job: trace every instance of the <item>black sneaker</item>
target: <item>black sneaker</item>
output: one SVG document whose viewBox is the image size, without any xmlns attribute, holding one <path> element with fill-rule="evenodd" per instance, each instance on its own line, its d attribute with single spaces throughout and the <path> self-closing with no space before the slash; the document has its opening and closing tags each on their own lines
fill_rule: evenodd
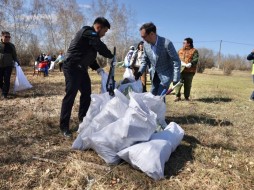
<svg viewBox="0 0 254 190">
<path fill-rule="evenodd" d="M 69 138 L 72 137 L 72 132 L 69 130 L 64 130 L 66 131 L 62 131 L 62 132 L 64 136 Z"/>
</svg>

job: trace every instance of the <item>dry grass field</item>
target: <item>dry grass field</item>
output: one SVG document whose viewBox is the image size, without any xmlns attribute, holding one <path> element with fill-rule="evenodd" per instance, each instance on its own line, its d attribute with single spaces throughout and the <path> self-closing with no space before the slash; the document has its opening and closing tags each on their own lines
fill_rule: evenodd
<svg viewBox="0 0 254 190">
<path fill-rule="evenodd" d="M 165 169 L 166 179 L 158 181 L 153 180 L 140 171 L 134 169 L 128 164 L 124 162 L 115 166 L 109 166 L 93 151 L 80 151 L 72 150 L 71 146 L 74 139 L 67 139 L 59 133 L 59 119 L 61 104 L 65 89 L 63 73 L 56 71 L 49 74 L 49 77 L 33 76 L 33 68 L 23 68 L 34 88 L 11 95 L 9 99 L 0 101 L 0 190 L 11 189 L 15 190 L 32 189 L 41 190 L 58 189 L 83 190 L 81 189 L 102 190 L 114 189 L 121 190 L 159 190 L 178 189 L 213 190 L 222 189 L 229 190 L 254 189 L 254 102 L 248 101 L 250 94 L 254 89 L 249 72 L 242 72 L 236 71 L 230 76 L 223 76 L 221 71 L 209 70 L 202 74 L 196 74 L 194 78 L 191 98 L 190 102 L 183 101 L 175 103 L 173 94 L 167 97 L 167 109 L 166 118 L 167 122 L 176 121 L 186 132 L 183 140 L 166 164 Z M 100 85 L 100 79 L 96 72 L 91 72 L 91 78 L 93 82 L 93 93 L 99 93 Z M 78 124 L 77 114 L 79 100 L 77 96 L 72 114 L 71 129 Z M 117 81 L 121 79 L 124 69 L 117 69 Z"/>
</svg>

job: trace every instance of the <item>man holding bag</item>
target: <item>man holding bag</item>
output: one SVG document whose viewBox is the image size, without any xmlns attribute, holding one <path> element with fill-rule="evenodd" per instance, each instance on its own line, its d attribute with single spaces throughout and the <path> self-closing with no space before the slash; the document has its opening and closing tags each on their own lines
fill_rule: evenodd
<svg viewBox="0 0 254 190">
<path fill-rule="evenodd" d="M 19 66 L 19 62 L 17 58 L 16 50 L 14 44 L 10 43 L 10 37 L 11 39 L 10 32 L 6 31 L 2 31 L 1 35 L 0 50 L 0 88 L 2 91 L 2 98 L 6 99 L 9 92 L 10 85 L 10 81 L 13 65 L 14 67 L 14 62 L 17 62 Z"/>
</svg>

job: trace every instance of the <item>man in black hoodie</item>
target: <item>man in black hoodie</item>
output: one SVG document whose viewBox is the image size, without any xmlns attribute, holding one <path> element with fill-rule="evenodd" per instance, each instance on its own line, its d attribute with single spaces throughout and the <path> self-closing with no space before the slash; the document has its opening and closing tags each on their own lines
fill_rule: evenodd
<svg viewBox="0 0 254 190">
<path fill-rule="evenodd" d="M 80 99 L 79 112 L 78 117 L 80 122 L 82 121 L 84 116 L 86 116 L 87 111 L 90 105 L 91 97 L 90 99 L 91 91 L 91 83 L 90 78 L 88 72 L 88 66 L 92 69 L 97 71 L 97 73 L 104 72 L 102 68 L 97 64 L 96 60 L 97 52 L 101 55 L 107 58 L 112 58 L 114 56 L 104 43 L 100 40 L 106 33 L 110 27 L 108 20 L 102 17 L 99 17 L 95 19 L 92 27 L 88 26 L 84 26 L 82 29 L 77 32 L 68 49 L 65 62 L 63 64 L 63 70 L 65 78 L 66 88 L 66 93 L 63 99 L 62 104 L 60 120 L 60 128 L 63 133 L 65 137 L 71 137 L 71 132 L 69 128 L 69 123 L 72 109 L 77 92 L 80 91 L 81 94 Z"/>
</svg>

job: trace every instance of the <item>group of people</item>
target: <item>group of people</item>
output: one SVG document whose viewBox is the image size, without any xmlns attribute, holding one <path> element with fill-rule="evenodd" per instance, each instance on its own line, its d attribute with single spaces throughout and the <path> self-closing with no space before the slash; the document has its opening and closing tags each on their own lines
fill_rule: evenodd
<svg viewBox="0 0 254 190">
<path fill-rule="evenodd" d="M 191 38 L 185 38 L 183 48 L 177 53 L 171 41 L 161 36 L 157 35 L 156 26 L 152 23 L 146 23 L 141 26 L 140 30 L 140 34 L 143 39 L 138 45 L 136 52 L 134 46 L 131 46 L 127 56 L 129 65 L 133 70 L 136 81 L 141 78 L 144 92 L 146 91 L 146 73 L 148 67 L 150 73 L 152 86 L 150 91 L 154 95 L 160 95 L 164 89 L 168 89 L 171 83 L 178 83 L 181 79 L 184 84 L 184 95 L 186 100 L 189 100 L 192 80 L 195 73 L 198 60 L 198 51 L 193 46 L 193 42 Z M 72 132 L 69 128 L 69 125 L 73 104 L 78 91 L 81 92 L 78 118 L 80 122 L 82 122 L 90 105 L 91 83 L 88 73 L 88 66 L 99 73 L 105 71 L 96 63 L 96 56 L 97 52 L 107 58 L 113 58 L 113 54 L 101 40 L 101 39 L 111 27 L 108 20 L 103 17 L 99 17 L 95 19 L 92 27 L 88 26 L 85 26 L 77 32 L 67 51 L 66 59 L 63 65 L 66 87 L 66 93 L 63 99 L 62 103 L 60 121 L 60 128 L 65 136 L 70 137 Z M 181 95 L 179 87 L 176 95 L 178 101 Z M 182 66 L 186 68 L 181 69 Z"/>
<path fill-rule="evenodd" d="M 58 64 L 59 68 L 59 71 L 62 72 L 62 67 L 64 60 L 64 56 L 62 52 L 60 52 L 57 58 L 56 55 L 51 56 L 48 52 L 47 56 L 45 53 L 41 53 L 37 58 L 35 63 L 35 67 L 37 67 L 38 71 L 42 71 L 44 72 L 44 76 L 48 76 L 48 71 L 54 70 L 55 64 Z"/>
<path fill-rule="evenodd" d="M 173 84 L 175 84 L 179 81 L 179 77 L 184 86 L 184 94 L 185 100 L 189 100 L 193 77 L 195 74 L 199 56 L 198 51 L 194 48 L 193 44 L 193 40 L 190 38 L 185 38 L 183 43 L 183 47 L 176 53 L 175 49 L 173 45 L 169 40 L 159 36 L 156 32 L 156 26 L 152 23 L 147 23 L 140 28 L 141 36 L 143 35 L 143 39 L 147 42 L 144 50 L 144 41 L 139 42 L 137 49 L 133 51 L 131 46 L 129 51 L 126 56 L 126 61 L 130 64 L 125 64 L 133 70 L 134 77 L 135 76 L 137 80 L 141 77 L 143 88 L 143 92 L 146 92 L 147 71 L 149 70 L 152 81 L 152 88 L 151 92 L 155 95 L 159 95 L 163 90 L 168 88 L 173 78 Z M 176 87 L 175 91 L 176 97 L 175 101 L 181 101 L 181 91 L 182 85 Z"/>
<path fill-rule="evenodd" d="M 184 87 L 184 97 L 186 101 L 190 100 L 190 95 L 193 78 L 195 74 L 199 56 L 198 52 L 194 47 L 192 38 L 185 38 L 183 42 L 183 47 L 177 52 L 172 42 L 166 38 L 162 37 L 157 34 L 156 26 L 150 22 L 142 25 L 139 30 L 142 41 L 137 45 L 136 51 L 134 46 L 130 47 L 131 53 L 128 57 L 129 65 L 132 69 L 136 80 L 141 79 L 143 86 L 143 91 L 146 92 L 146 73 L 149 71 L 151 79 L 151 93 L 154 95 L 160 95 L 166 89 L 168 89 L 171 83 L 175 84 L 181 81 Z M 78 91 L 81 93 L 78 117 L 81 123 L 89 108 L 91 100 L 91 81 L 88 72 L 88 66 L 99 74 L 104 71 L 98 64 L 96 60 L 97 52 L 101 55 L 112 60 L 114 56 L 105 44 L 100 40 L 110 28 L 110 23 L 103 17 L 99 17 L 94 20 L 93 26 L 84 26 L 77 32 L 70 44 L 65 57 L 61 51 L 59 55 L 55 60 L 49 55 L 40 55 L 37 60 L 39 63 L 45 61 L 52 61 L 52 63 L 59 63 L 60 72 L 63 70 L 65 81 L 65 95 L 62 101 L 60 120 L 60 129 L 65 137 L 69 137 L 73 134 L 69 127 L 70 119 L 73 105 Z M 7 97 L 10 85 L 10 78 L 14 60 L 19 64 L 16 53 L 15 46 L 10 41 L 10 33 L 5 31 L 2 33 L 0 45 L 0 86 L 3 96 Z M 181 101 L 181 86 L 175 89 L 176 97 L 175 101 Z M 248 60 L 254 60 L 254 51 L 248 56 Z M 252 71 L 254 83 L 254 65 Z M 254 91 L 250 99 L 254 100 Z"/>
</svg>

